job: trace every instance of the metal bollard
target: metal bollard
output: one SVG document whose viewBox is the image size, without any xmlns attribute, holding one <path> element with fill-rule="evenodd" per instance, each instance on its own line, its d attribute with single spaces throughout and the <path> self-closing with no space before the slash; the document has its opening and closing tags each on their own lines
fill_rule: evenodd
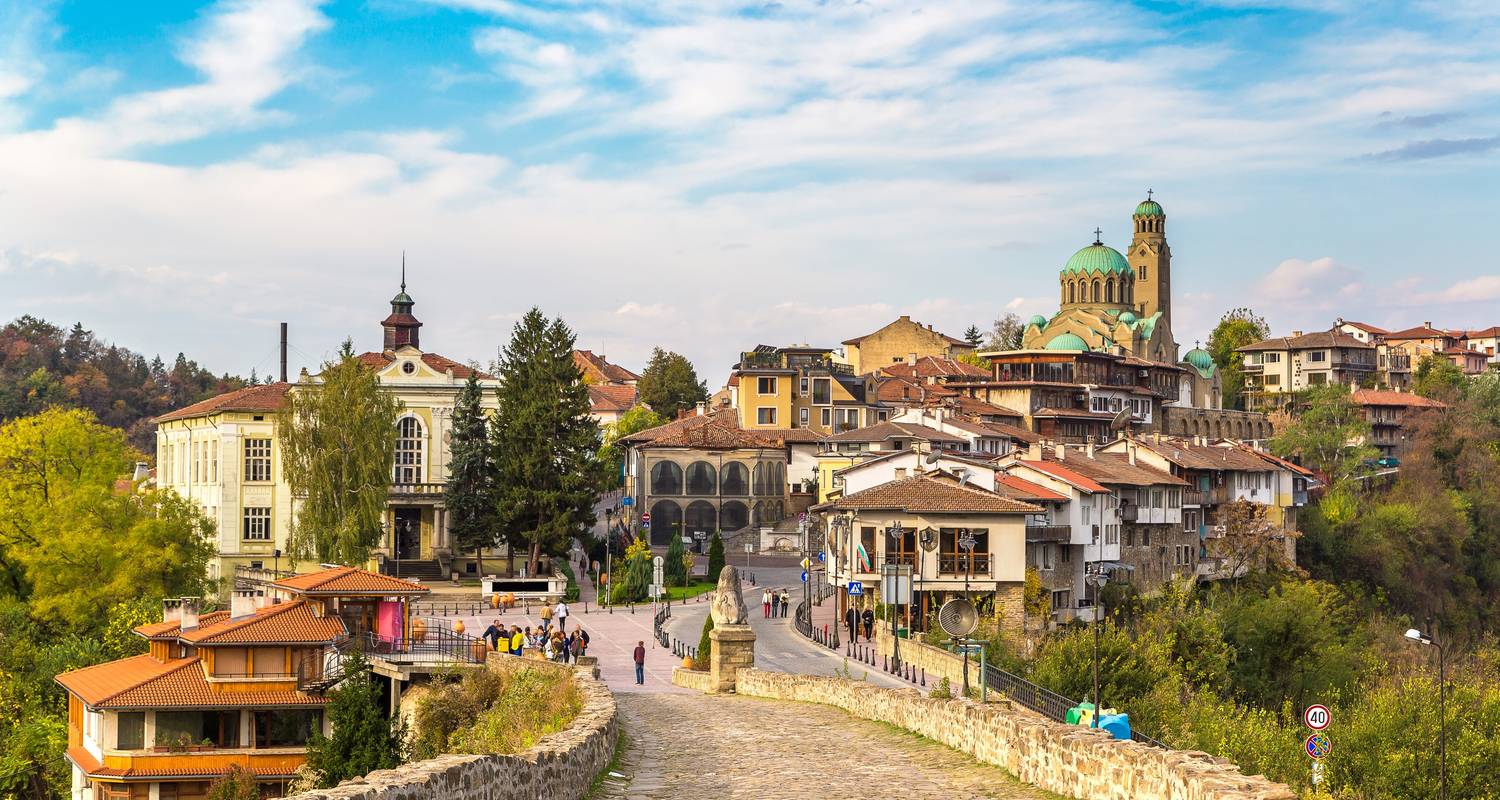
<svg viewBox="0 0 1500 800">
<path fill-rule="evenodd" d="M 926 686 L 925 677 L 925 667 L 922 667 L 920 674 L 920 685 L 924 687 Z"/>
</svg>

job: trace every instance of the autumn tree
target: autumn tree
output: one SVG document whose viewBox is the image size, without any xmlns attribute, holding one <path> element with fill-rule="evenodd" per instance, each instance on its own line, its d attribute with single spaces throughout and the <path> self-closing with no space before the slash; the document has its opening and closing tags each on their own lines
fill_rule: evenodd
<svg viewBox="0 0 1500 800">
<path fill-rule="evenodd" d="M 1297 532 L 1285 530 L 1267 517 L 1268 506 L 1243 500 L 1239 500 L 1218 507 L 1217 524 L 1223 528 L 1221 535 L 1207 541 L 1209 554 L 1221 560 L 1224 574 L 1237 579 L 1250 570 L 1267 571 L 1279 571 L 1296 569 L 1292 549 L 1288 542 L 1296 540 Z"/>
<path fill-rule="evenodd" d="M 1336 486 L 1357 473 L 1363 463 L 1375 457 L 1379 451 L 1367 444 L 1372 430 L 1362 407 L 1355 403 L 1348 387 L 1336 383 L 1306 388 L 1295 400 L 1294 421 L 1271 438 L 1269 444 L 1271 451 L 1279 456 L 1299 458 L 1301 464 L 1320 473 Z"/>
<path fill-rule="evenodd" d="M 294 558 L 349 565 L 363 564 L 381 540 L 383 520 L 392 477 L 397 417 L 403 407 L 398 399 L 381 389 L 377 376 L 353 354 L 352 342 L 346 340 L 335 359 L 326 363 L 314 381 L 289 393 L 286 405 L 278 415 L 277 430 L 285 479 L 300 502 L 291 533 L 290 549 Z"/>
<path fill-rule="evenodd" d="M 1249 308 L 1241 307 L 1226 312 L 1211 333 L 1206 347 L 1222 375 L 1222 405 L 1226 408 L 1243 408 L 1241 396 L 1245 386 L 1245 376 L 1242 357 L 1237 353 L 1238 349 L 1253 343 L 1264 340 L 1270 336 L 1270 328 L 1264 319 Z"/>
<path fill-rule="evenodd" d="M 999 317 L 993 322 L 989 336 L 985 346 L 988 350 L 1015 350 L 1021 347 L 1026 325 L 1018 315 L 1012 312 L 1007 312 Z"/>
<path fill-rule="evenodd" d="M 477 371 L 471 371 L 453 411 L 448 480 L 444 491 L 444 506 L 447 510 L 450 534 L 455 547 L 461 551 L 474 551 L 478 574 L 484 576 L 483 550 L 495 546 L 499 539 L 495 491 L 495 467 L 491 457 L 489 442 L 488 417 L 482 406 L 482 390 Z"/>
<path fill-rule="evenodd" d="M 1464 390 L 1467 379 L 1462 370 L 1450 359 L 1438 354 L 1428 354 L 1421 358 L 1413 372 L 1413 391 L 1422 396 L 1442 400 L 1449 400 L 1458 396 Z"/>
<path fill-rule="evenodd" d="M 673 419 L 683 410 L 694 407 L 697 403 L 706 401 L 709 395 L 706 383 L 700 380 L 692 364 L 682 355 L 656 347 L 646 365 L 637 384 L 641 401 L 668 420 Z"/>
</svg>

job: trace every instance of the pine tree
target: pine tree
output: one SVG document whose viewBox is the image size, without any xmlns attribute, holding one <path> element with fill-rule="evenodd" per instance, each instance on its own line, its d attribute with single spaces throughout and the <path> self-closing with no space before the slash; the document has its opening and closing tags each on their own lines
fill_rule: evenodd
<svg viewBox="0 0 1500 800">
<path fill-rule="evenodd" d="M 382 712 L 379 693 L 372 678 L 368 661 L 356 650 L 345 661 L 345 680 L 330 693 L 326 711 L 333 731 L 327 738 L 314 729 L 307 746 L 307 762 L 322 788 L 332 787 L 347 779 L 363 776 L 375 770 L 392 768 L 401 764 L 401 734 L 394 721 Z"/>
<path fill-rule="evenodd" d="M 684 558 L 685 552 L 680 534 L 673 533 L 664 561 L 664 577 L 669 585 L 682 586 L 687 586 L 687 572 Z"/>
<path fill-rule="evenodd" d="M 710 583 L 717 583 L 720 572 L 725 565 L 725 553 L 723 541 L 717 530 L 713 535 L 710 545 L 707 578 Z"/>
<path fill-rule="evenodd" d="M 479 575 L 484 575 L 482 550 L 497 544 L 499 532 L 495 512 L 494 471 L 488 438 L 488 421 L 481 404 L 482 392 L 476 371 L 471 373 L 454 408 L 448 483 L 445 488 L 444 503 L 449 519 L 450 531 L 454 545 L 460 551 L 474 551 Z"/>
<path fill-rule="evenodd" d="M 381 390 L 376 375 L 354 356 L 351 342 L 346 340 L 336 360 L 325 364 L 319 381 L 291 392 L 277 423 L 284 473 L 293 495 L 302 499 L 289 544 L 294 558 L 315 558 L 318 562 L 357 565 L 367 562 L 371 550 L 379 543 L 393 467 L 396 423 L 402 404 L 392 395 Z"/>
<path fill-rule="evenodd" d="M 972 345 L 977 348 L 983 343 L 984 339 L 983 335 L 976 325 L 970 325 L 963 335 L 963 338 Z"/>
<path fill-rule="evenodd" d="M 567 551 L 573 537 L 588 530 L 595 523 L 594 504 L 604 480 L 597 456 L 602 442 L 599 426 L 590 414 L 589 391 L 571 356 L 575 338 L 560 318 L 550 321 L 535 307 L 516 324 L 511 340 L 502 351 L 497 368 L 501 384 L 498 393 L 499 406 L 491 437 L 491 456 L 496 466 L 496 507 L 500 528 L 511 545 L 527 550 L 528 574 L 536 574 L 543 554 L 560 555 Z"/>
<path fill-rule="evenodd" d="M 706 401 L 709 395 L 706 384 L 699 379 L 693 366 L 684 356 L 656 347 L 653 352 L 637 384 L 641 400 L 653 410 L 669 420 L 675 419 L 680 411 L 693 407 L 696 403 Z"/>
</svg>

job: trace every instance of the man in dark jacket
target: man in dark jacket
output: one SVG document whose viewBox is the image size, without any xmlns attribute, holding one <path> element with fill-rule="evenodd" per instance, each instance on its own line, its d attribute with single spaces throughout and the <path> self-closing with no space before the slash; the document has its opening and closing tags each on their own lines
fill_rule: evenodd
<svg viewBox="0 0 1500 800">
<path fill-rule="evenodd" d="M 872 609 L 866 608 L 862 613 L 861 617 L 863 624 L 865 636 L 867 640 L 873 639 L 873 630 L 875 618 Z"/>
<path fill-rule="evenodd" d="M 506 636 L 504 629 L 500 627 L 499 620 L 495 620 L 486 628 L 482 635 L 483 640 L 486 642 L 490 650 L 500 650 L 499 644 L 501 639 Z"/>
<path fill-rule="evenodd" d="M 851 604 L 846 611 L 845 618 L 845 623 L 849 630 L 849 638 L 851 643 L 858 643 L 859 614 L 855 607 Z"/>
<path fill-rule="evenodd" d="M 633 652 L 633 658 L 635 667 L 636 685 L 644 685 L 644 667 L 646 652 L 643 641 L 638 641 L 638 645 Z"/>
</svg>

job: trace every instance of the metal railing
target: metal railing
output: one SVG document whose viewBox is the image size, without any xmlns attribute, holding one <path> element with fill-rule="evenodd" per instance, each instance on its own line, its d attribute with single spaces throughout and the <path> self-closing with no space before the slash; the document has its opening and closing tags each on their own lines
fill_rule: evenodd
<svg viewBox="0 0 1500 800">
<path fill-rule="evenodd" d="M 671 647 L 670 637 L 665 628 L 665 623 L 671 616 L 671 605 L 665 605 L 658 610 L 654 617 L 653 624 L 653 635 L 662 647 Z"/>
<path fill-rule="evenodd" d="M 1066 722 L 1067 711 L 1080 703 L 987 663 L 984 674 L 985 683 L 990 689 L 1001 692 L 1019 705 L 1059 722 Z M 1165 749 L 1171 749 L 1168 745 L 1139 732 L 1132 724 L 1131 737 L 1133 741 Z"/>
<path fill-rule="evenodd" d="M 970 573 L 969 561 L 972 561 L 972 575 L 977 576 L 988 576 L 990 568 L 990 557 L 988 553 L 975 553 L 971 555 L 947 553 L 949 554 L 940 554 L 939 559 L 938 571 L 940 575 L 964 575 Z"/>
<path fill-rule="evenodd" d="M 1028 542 L 1070 542 L 1072 529 L 1069 525 L 1028 525 L 1025 529 L 1025 537 Z"/>
</svg>

